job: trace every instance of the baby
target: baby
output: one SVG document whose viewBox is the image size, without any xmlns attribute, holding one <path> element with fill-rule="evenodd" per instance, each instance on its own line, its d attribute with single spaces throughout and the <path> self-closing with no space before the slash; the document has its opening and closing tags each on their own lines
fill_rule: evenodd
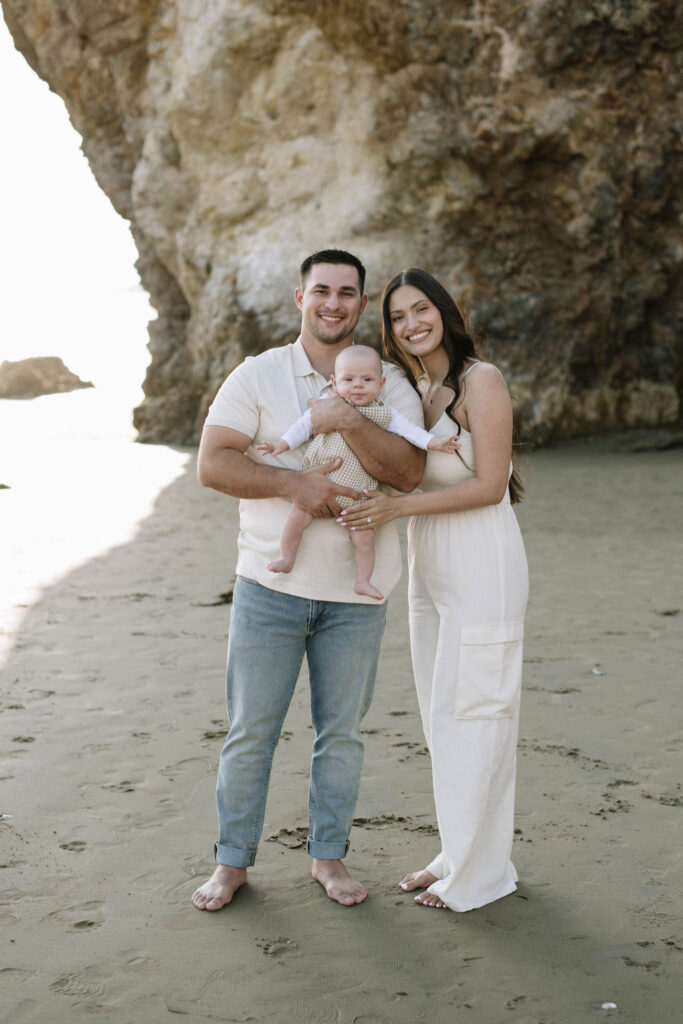
<svg viewBox="0 0 683 1024">
<path fill-rule="evenodd" d="M 379 397 L 385 382 L 380 357 L 374 349 L 363 345 L 353 345 L 343 350 L 337 357 L 331 383 L 335 392 L 382 428 L 399 435 L 418 447 L 455 454 L 460 444 L 457 436 L 437 437 L 417 426 L 396 410 L 384 404 Z M 339 431 L 315 436 L 305 453 L 303 469 L 323 465 L 339 457 L 343 458 L 343 466 L 329 474 L 329 478 L 338 484 L 361 491 L 375 489 L 379 482 L 368 474 Z M 355 552 L 355 593 L 381 600 L 383 596 L 371 581 L 375 560 L 375 536 L 374 529 L 350 533 Z M 281 558 L 267 566 L 270 571 L 287 573 L 292 570 L 304 530 L 310 525 L 313 516 L 294 505 L 287 518 L 281 536 Z M 311 410 L 307 410 L 286 432 L 277 443 L 264 442 L 256 446 L 257 451 L 277 456 L 288 450 L 297 448 L 312 436 Z M 353 506 L 355 499 L 340 495 L 336 500 L 341 507 Z"/>
</svg>

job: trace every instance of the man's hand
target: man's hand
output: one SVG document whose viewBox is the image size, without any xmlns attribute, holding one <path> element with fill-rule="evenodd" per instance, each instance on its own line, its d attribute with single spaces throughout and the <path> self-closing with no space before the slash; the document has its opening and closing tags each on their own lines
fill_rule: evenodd
<svg viewBox="0 0 683 1024">
<path fill-rule="evenodd" d="M 424 453 L 399 436 L 381 428 L 334 392 L 328 398 L 315 400 L 309 404 L 312 426 L 315 434 L 326 433 L 337 430 L 343 434 L 345 440 L 369 475 L 399 490 L 410 491 L 417 486 L 422 475 L 424 464 Z"/>
<path fill-rule="evenodd" d="M 337 458 L 331 462 L 299 473 L 291 473 L 288 482 L 289 496 L 297 506 L 316 518 L 339 517 L 340 510 L 336 500 L 336 496 L 347 496 L 359 501 L 363 496 L 354 489 L 336 484 L 328 478 L 328 474 L 339 468 L 343 460 Z"/>
<path fill-rule="evenodd" d="M 205 425 L 200 444 L 198 463 L 198 475 L 200 484 L 236 497 L 249 499 L 283 497 L 292 501 L 300 508 L 317 518 L 338 517 L 340 510 L 336 501 L 337 496 L 348 496 L 360 501 L 362 495 L 352 488 L 341 486 L 329 480 L 328 474 L 342 466 L 342 459 L 338 458 L 327 464 L 302 472 L 289 469 L 282 469 L 254 461 L 245 454 L 253 440 L 246 435 L 228 428 Z"/>
<path fill-rule="evenodd" d="M 325 399 L 318 399 L 312 402 L 310 407 L 312 427 L 315 435 L 350 429 L 357 423 L 362 414 L 358 412 L 347 402 L 334 392 L 330 392 L 329 397 Z"/>
</svg>

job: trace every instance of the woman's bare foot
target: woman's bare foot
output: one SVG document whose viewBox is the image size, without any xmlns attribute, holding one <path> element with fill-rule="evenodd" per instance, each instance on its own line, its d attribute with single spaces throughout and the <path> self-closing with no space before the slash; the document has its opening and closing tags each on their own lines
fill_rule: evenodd
<svg viewBox="0 0 683 1024">
<path fill-rule="evenodd" d="M 350 875 L 341 860 L 327 860 L 313 859 L 311 873 L 313 878 L 321 884 L 330 898 L 344 906 L 351 906 L 363 902 L 367 897 L 368 893 L 364 886 Z"/>
<path fill-rule="evenodd" d="M 372 583 L 366 580 L 356 580 L 355 589 L 355 593 L 371 597 L 377 600 L 383 600 L 384 596 Z"/>
<path fill-rule="evenodd" d="M 412 891 L 415 889 L 425 889 L 432 884 L 437 881 L 437 877 L 424 868 L 422 871 L 410 873 L 404 877 L 400 883 L 400 887 L 405 891 Z M 419 905 L 433 907 L 439 909 L 446 908 L 446 904 L 436 896 L 428 892 L 424 892 L 415 897 L 415 900 Z"/>
<path fill-rule="evenodd" d="M 247 882 L 247 870 L 219 864 L 209 880 L 197 889 L 192 896 L 192 904 L 200 910 L 215 911 L 230 903 L 236 891 Z"/>
<path fill-rule="evenodd" d="M 399 884 L 404 891 L 412 891 L 416 889 L 425 889 L 437 880 L 437 877 L 427 870 L 424 870 L 411 873 L 405 876 Z"/>
<path fill-rule="evenodd" d="M 439 898 L 433 894 L 427 891 L 426 891 L 414 897 L 416 903 L 421 904 L 419 905 L 440 909 L 447 908 L 445 903 Z"/>
</svg>

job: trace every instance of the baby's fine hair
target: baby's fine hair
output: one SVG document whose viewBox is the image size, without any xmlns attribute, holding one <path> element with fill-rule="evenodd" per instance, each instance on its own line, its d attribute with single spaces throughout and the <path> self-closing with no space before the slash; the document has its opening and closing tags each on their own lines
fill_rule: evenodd
<svg viewBox="0 0 683 1024">
<path fill-rule="evenodd" d="M 381 375 L 382 369 L 381 358 L 377 350 L 369 346 L 360 344 L 355 344 L 342 350 L 337 356 L 335 362 L 335 375 L 337 375 L 337 366 L 340 361 L 345 356 L 349 357 L 358 356 L 366 360 L 372 358 Z"/>
</svg>

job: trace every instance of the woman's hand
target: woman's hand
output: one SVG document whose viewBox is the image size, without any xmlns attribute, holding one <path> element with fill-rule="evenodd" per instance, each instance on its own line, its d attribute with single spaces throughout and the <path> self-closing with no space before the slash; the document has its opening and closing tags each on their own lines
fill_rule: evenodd
<svg viewBox="0 0 683 1024">
<path fill-rule="evenodd" d="M 401 497 L 392 497 L 378 490 L 363 492 L 367 499 L 344 510 L 336 520 L 341 525 L 352 531 L 372 529 L 378 526 L 391 521 L 401 516 L 400 505 Z"/>
</svg>

